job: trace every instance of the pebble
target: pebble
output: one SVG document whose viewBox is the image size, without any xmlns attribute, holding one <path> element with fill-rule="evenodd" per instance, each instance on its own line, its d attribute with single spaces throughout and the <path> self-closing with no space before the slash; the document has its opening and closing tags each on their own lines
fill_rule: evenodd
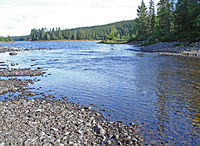
<svg viewBox="0 0 200 146">
<path fill-rule="evenodd" d="M 0 129 L 1 133 L 0 140 L 6 145 L 15 145 L 16 140 L 19 143 L 24 143 L 24 145 L 41 145 L 41 143 L 45 144 L 58 145 L 62 146 L 65 145 L 91 145 L 89 144 L 98 145 L 107 145 L 105 144 L 112 145 L 115 143 L 119 143 L 123 145 L 134 143 L 134 144 L 141 145 L 140 137 L 136 142 L 134 136 L 135 135 L 140 136 L 141 134 L 138 129 L 131 131 L 129 126 L 122 123 L 120 125 L 114 122 L 107 122 L 103 115 L 88 109 L 83 111 L 83 106 L 73 103 L 68 102 L 61 100 L 51 101 L 53 100 L 37 99 L 26 99 L 20 98 L 16 100 L 15 99 L 4 101 L 0 101 L 0 119 L 4 119 L 0 124 Z M 123 139 L 122 135 L 126 135 L 126 140 Z M 109 135 L 115 135 L 110 137 L 106 133 L 112 133 Z M 124 130 L 119 131 L 120 128 Z M 113 136 L 112 140 L 109 139 Z M 26 94 L 24 93 L 22 96 Z"/>
</svg>

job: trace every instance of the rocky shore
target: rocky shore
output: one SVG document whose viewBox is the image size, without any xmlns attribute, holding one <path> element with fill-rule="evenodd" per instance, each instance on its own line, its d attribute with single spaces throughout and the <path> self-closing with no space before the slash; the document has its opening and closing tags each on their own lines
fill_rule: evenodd
<svg viewBox="0 0 200 146">
<path fill-rule="evenodd" d="M 13 93 L 17 92 L 21 92 L 25 90 L 25 86 L 26 88 L 30 82 L 31 84 L 35 83 L 31 80 L 19 79 L 10 79 L 6 80 L 0 80 L 0 95 L 8 93 L 8 92 Z"/>
<path fill-rule="evenodd" d="M 0 53 L 11 52 L 18 51 L 20 50 L 15 49 L 11 49 L 0 46 Z"/>
<path fill-rule="evenodd" d="M 54 101 L 50 100 L 38 99 L 29 100 L 23 99 L 10 99 L 9 101 L 0 101 L 0 138 L 1 144 L 7 145 L 11 144 L 12 145 L 57 145 L 61 146 L 68 145 L 95 145 L 99 144 L 106 145 L 137 145 L 142 143 L 143 139 L 139 131 L 139 126 L 132 123 L 128 126 L 123 124 L 121 121 L 117 122 L 107 122 L 104 116 L 91 108 L 67 102 L 60 100 Z"/>
<path fill-rule="evenodd" d="M 89 107 L 68 102 L 68 97 L 57 98 L 53 95 L 45 95 L 45 93 L 33 92 L 32 90 L 28 90 L 28 84 L 34 84 L 34 79 L 26 79 L 26 76 L 40 76 L 44 74 L 41 67 L 36 70 L 26 69 L 16 69 L 0 68 L 0 88 L 1 100 L 4 96 L 4 99 L 0 101 L 0 145 L 23 145 L 27 146 L 32 145 L 59 145 L 57 146 L 72 145 L 74 146 L 83 145 L 142 145 L 144 140 L 140 131 L 141 128 L 138 124 L 130 123 L 130 125 L 125 124 L 121 121 L 113 122 L 107 121 L 103 114 Z M 14 51 L 4 48 L 0 52 L 2 53 Z M 0 62 L 0 65 L 6 66 L 6 62 Z M 23 79 L 18 79 L 19 76 L 23 76 Z"/>
<path fill-rule="evenodd" d="M 34 81 L 30 79 L 22 79 L 10 78 L 6 80 L 0 79 L 0 95 L 3 94 L 5 94 L 9 92 L 21 92 L 25 90 L 29 83 L 33 84 L 34 82 Z M 31 76 L 29 77 L 36 76 L 40 76 L 46 73 L 41 70 L 22 69 L 5 70 L 5 69 L 0 71 L 0 78 L 3 77 L 9 77 L 26 76 Z"/>
<path fill-rule="evenodd" d="M 46 73 L 41 70 L 32 70 L 28 68 L 29 69 L 16 69 L 8 70 L 0 71 L 0 76 L 6 77 L 19 76 L 39 76 L 45 74 L 43 73 Z"/>
<path fill-rule="evenodd" d="M 167 55 L 184 56 L 189 57 L 200 58 L 200 42 L 182 44 L 179 42 L 159 42 L 149 46 L 142 46 L 137 42 L 135 43 L 130 43 L 133 45 L 139 47 L 139 48 L 140 49 L 135 51 L 150 52 L 155 53 L 163 55 Z"/>
<path fill-rule="evenodd" d="M 22 49 L 15 49 L 17 48 L 13 49 L 15 48 L 10 49 L 12 48 L 8 48 L 1 46 L 0 47 L 0 53 L 10 52 L 10 55 L 17 55 L 16 51 L 17 52 L 24 51 L 28 51 L 41 50 L 48 50 L 47 48 L 40 48 L 34 49 L 36 48 Z M 52 49 L 49 49 L 49 51 L 50 50 Z"/>
</svg>

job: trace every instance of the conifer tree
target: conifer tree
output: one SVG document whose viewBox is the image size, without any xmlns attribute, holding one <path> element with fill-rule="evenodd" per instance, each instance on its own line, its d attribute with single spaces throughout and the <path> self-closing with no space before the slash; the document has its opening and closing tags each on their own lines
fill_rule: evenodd
<svg viewBox="0 0 200 146">
<path fill-rule="evenodd" d="M 176 18 L 176 29 L 179 31 L 192 31 L 190 30 L 194 31 L 195 29 L 195 25 L 197 21 L 196 21 L 200 14 L 200 4 L 198 4 L 198 0 L 178 0 L 177 4 L 176 5 L 176 12 L 175 10 Z"/>
<path fill-rule="evenodd" d="M 147 9 L 143 0 L 142 0 L 141 4 L 142 5 L 138 7 L 137 12 L 138 17 L 139 29 L 138 33 L 140 36 L 141 37 L 145 36 L 147 34 L 147 30 L 148 26 L 146 25 L 148 24 L 147 17 Z"/>
<path fill-rule="evenodd" d="M 148 27 L 149 25 L 148 29 L 149 33 L 152 33 L 154 31 L 155 23 L 155 12 L 154 1 L 152 0 L 150 0 L 149 4 L 149 8 L 148 21 Z"/>
<path fill-rule="evenodd" d="M 170 14 L 170 1 L 168 0 L 160 0 L 158 4 L 157 16 L 158 18 L 158 27 L 159 31 L 158 29 L 159 34 L 158 34 L 159 36 L 157 37 L 164 39 L 167 37 L 169 37 L 171 28 L 171 22 L 170 24 L 171 19 Z"/>
</svg>

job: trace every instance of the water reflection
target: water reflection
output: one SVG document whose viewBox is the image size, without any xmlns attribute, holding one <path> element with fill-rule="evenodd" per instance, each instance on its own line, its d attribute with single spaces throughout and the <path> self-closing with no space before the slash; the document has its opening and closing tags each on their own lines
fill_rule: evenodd
<svg viewBox="0 0 200 146">
<path fill-rule="evenodd" d="M 43 87 L 39 90 L 46 93 L 50 90 L 59 97 L 65 96 L 72 97 L 78 97 L 72 101 L 87 105 L 90 104 L 106 109 L 111 115 L 111 120 L 122 120 L 127 123 L 133 122 L 133 118 L 144 124 L 145 130 L 144 135 L 147 143 L 157 143 L 162 141 L 180 145 L 187 144 L 197 145 L 200 141 L 200 82 L 200 61 L 195 59 L 169 56 L 161 56 L 150 53 L 142 53 L 131 51 L 134 47 L 123 45 L 102 45 L 91 42 L 20 42 L 12 45 L 25 48 L 29 47 L 38 48 L 52 48 L 52 50 L 35 51 L 19 53 L 14 57 L 9 55 L 8 53 L 2 54 L 0 60 L 5 61 L 9 64 L 14 62 L 20 64 L 16 67 L 28 68 L 29 67 L 33 68 L 42 67 L 47 70 L 48 76 L 40 77 L 41 81 L 30 86 L 34 88 Z M 36 58 L 36 62 L 31 60 Z"/>
<path fill-rule="evenodd" d="M 168 57 L 171 61 L 168 63 L 162 64 L 161 62 L 158 69 L 157 84 L 158 89 L 157 90 L 157 95 L 158 99 L 156 104 L 157 108 L 157 113 L 156 115 L 158 120 L 157 125 L 158 134 L 160 140 L 164 139 L 172 142 L 176 140 L 186 145 L 189 140 L 192 144 L 192 135 L 199 136 L 200 130 L 200 90 L 199 86 L 200 80 L 200 63 L 198 59 L 194 59 L 178 57 Z"/>
</svg>

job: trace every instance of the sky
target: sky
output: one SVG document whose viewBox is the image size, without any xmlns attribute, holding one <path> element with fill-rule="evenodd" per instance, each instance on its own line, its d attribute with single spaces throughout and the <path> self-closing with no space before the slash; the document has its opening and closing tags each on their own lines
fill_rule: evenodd
<svg viewBox="0 0 200 146">
<path fill-rule="evenodd" d="M 0 36 L 19 36 L 26 35 L 30 34 L 31 29 L 36 28 L 40 28 L 44 27 L 48 28 L 59 27 L 63 29 L 68 29 L 72 28 L 89 26 L 100 25 L 106 24 L 119 21 L 135 19 L 137 16 L 137 7 L 141 4 L 141 0 L 0 0 Z M 144 0 L 148 7 L 149 0 Z M 159 1 L 155 0 L 155 4 Z"/>
</svg>

